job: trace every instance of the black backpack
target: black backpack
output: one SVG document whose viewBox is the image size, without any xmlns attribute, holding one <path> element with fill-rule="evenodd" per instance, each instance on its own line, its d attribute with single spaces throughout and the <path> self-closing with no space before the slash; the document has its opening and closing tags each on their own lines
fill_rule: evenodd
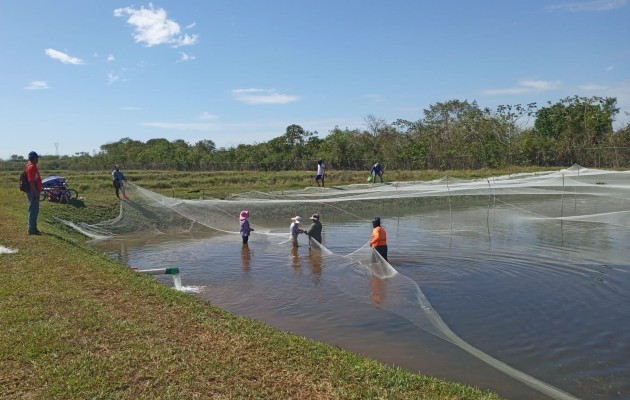
<svg viewBox="0 0 630 400">
<path fill-rule="evenodd" d="M 20 191 L 27 192 L 31 191 L 30 190 L 30 184 L 27 177 L 25 168 L 21 173 L 20 176 L 19 187 Z"/>
</svg>

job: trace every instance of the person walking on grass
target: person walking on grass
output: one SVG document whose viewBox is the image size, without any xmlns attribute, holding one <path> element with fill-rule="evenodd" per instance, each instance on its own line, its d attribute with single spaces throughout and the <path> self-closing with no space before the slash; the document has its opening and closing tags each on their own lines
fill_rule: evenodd
<svg viewBox="0 0 630 400">
<path fill-rule="evenodd" d="M 300 216 L 296 216 L 291 218 L 292 222 L 290 226 L 290 240 L 293 246 L 294 247 L 298 247 L 298 235 L 305 232 L 301 229 L 300 228 L 301 218 Z"/>
<path fill-rule="evenodd" d="M 325 170 L 326 166 L 321 158 L 317 161 L 317 171 L 315 179 L 317 183 L 318 187 L 323 187 L 325 186 L 324 182 Z M 320 184 L 321 181 L 321 186 Z"/>
<path fill-rule="evenodd" d="M 126 178 L 124 174 L 120 171 L 120 167 L 117 163 L 114 170 L 112 171 L 113 185 L 115 189 L 116 196 L 120 199 L 120 191 L 122 190 L 123 197 L 126 199 L 129 197 L 126 194 L 124 184 L 126 182 Z"/>
<path fill-rule="evenodd" d="M 29 162 L 25 170 L 26 177 L 29 183 L 29 189 L 26 193 L 29 205 L 28 212 L 28 228 L 27 233 L 30 235 L 41 235 L 37 224 L 40 207 L 40 194 L 42 190 L 42 180 L 37 165 L 39 161 L 39 156 L 35 151 L 31 151 L 28 155 Z"/>
<path fill-rule="evenodd" d="M 385 261 L 389 260 L 388 259 L 388 249 L 385 229 L 381 226 L 381 222 L 380 217 L 375 217 L 372 221 L 373 228 L 372 237 L 370 241 L 370 246 L 380 254 Z"/>
<path fill-rule="evenodd" d="M 322 225 L 320 221 L 320 217 L 319 214 L 315 213 L 309 219 L 313 222 L 308 229 L 303 232 L 316 241 L 321 244 L 322 242 Z"/>
<path fill-rule="evenodd" d="M 247 210 L 242 210 L 239 217 L 240 223 L 240 234 L 242 238 L 242 242 L 244 246 L 248 244 L 248 239 L 250 235 L 251 231 L 254 231 L 254 229 L 250 227 L 249 220 L 248 222 L 249 215 L 249 211 Z"/>
</svg>

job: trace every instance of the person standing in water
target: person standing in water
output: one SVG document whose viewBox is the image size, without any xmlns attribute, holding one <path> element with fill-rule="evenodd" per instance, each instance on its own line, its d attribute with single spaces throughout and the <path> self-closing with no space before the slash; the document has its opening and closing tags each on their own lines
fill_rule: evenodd
<svg viewBox="0 0 630 400">
<path fill-rule="evenodd" d="M 382 226 L 381 228 L 381 222 L 380 217 L 375 217 L 372 221 L 373 228 L 372 237 L 370 243 L 371 247 L 379 253 L 386 262 L 388 259 L 388 249 L 386 237 L 386 232 Z"/>
<path fill-rule="evenodd" d="M 317 183 L 318 187 L 324 187 L 325 165 L 322 159 L 320 158 L 317 162 L 318 166 L 317 167 L 317 173 L 315 179 Z M 320 182 L 321 180 L 321 184 L 320 186 Z"/>
<path fill-rule="evenodd" d="M 315 213 L 309 219 L 313 222 L 308 229 L 304 231 L 310 238 L 312 238 L 321 244 L 322 242 L 322 225 L 320 221 L 320 218 L 319 214 Z"/>
<path fill-rule="evenodd" d="M 254 231 L 254 229 L 250 227 L 249 220 L 248 222 L 249 215 L 249 211 L 247 210 L 242 210 L 240 213 L 239 219 L 240 223 L 240 234 L 242 238 L 242 242 L 244 245 L 248 244 L 248 239 L 250 235 L 251 231 Z"/>
<path fill-rule="evenodd" d="M 304 233 L 304 231 L 298 227 L 301 222 L 301 218 L 300 216 L 296 216 L 292 218 L 291 217 L 292 222 L 290 226 L 290 240 L 292 244 L 294 247 L 298 247 L 298 236 L 300 233 Z"/>
</svg>

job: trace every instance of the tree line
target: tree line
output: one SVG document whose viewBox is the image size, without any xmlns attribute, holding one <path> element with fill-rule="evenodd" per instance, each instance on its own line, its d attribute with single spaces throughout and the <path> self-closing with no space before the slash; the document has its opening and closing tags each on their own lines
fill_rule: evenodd
<svg viewBox="0 0 630 400">
<path fill-rule="evenodd" d="M 431 105 L 417 121 L 397 120 L 391 123 L 369 114 L 364 120 L 364 129 L 333 128 L 323 139 L 317 133 L 305 130 L 298 124 L 289 125 L 283 134 L 266 142 L 240 145 L 226 148 L 217 148 L 214 141 L 207 139 L 191 144 L 181 139 L 170 141 L 158 138 L 144 142 L 126 138 L 102 145 L 96 154 L 83 153 L 62 157 L 43 155 L 41 162 L 49 169 L 110 168 L 119 163 L 126 169 L 231 170 L 300 170 L 313 169 L 314 159 L 323 158 L 329 166 L 338 169 L 360 170 L 368 169 L 376 160 L 390 169 L 463 169 L 498 168 L 511 165 L 566 166 L 578 163 L 584 166 L 621 167 L 630 165 L 630 124 L 614 131 L 613 123 L 619 112 L 616 98 L 588 97 L 573 96 L 539 107 L 536 103 L 499 106 L 495 109 L 482 108 L 475 102 L 452 100 Z M 23 156 L 13 155 L 4 165 L 24 160 Z"/>
</svg>

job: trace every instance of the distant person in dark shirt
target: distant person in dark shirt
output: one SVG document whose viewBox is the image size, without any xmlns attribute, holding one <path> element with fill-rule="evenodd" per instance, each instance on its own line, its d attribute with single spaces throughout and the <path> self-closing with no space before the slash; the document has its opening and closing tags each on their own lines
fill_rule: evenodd
<svg viewBox="0 0 630 400">
<path fill-rule="evenodd" d="M 126 182 L 126 178 L 120 169 L 119 165 L 115 165 L 115 169 L 112 171 L 113 185 L 115 189 L 116 196 L 120 199 L 120 191 L 122 191 L 123 197 L 128 200 L 128 196 L 126 194 L 124 184 Z"/>
<path fill-rule="evenodd" d="M 372 179 L 372 183 L 376 183 L 376 178 L 378 177 L 380 178 L 380 182 L 383 183 L 383 176 L 384 170 L 381 165 L 377 162 L 372 166 L 371 171 Z"/>
</svg>

